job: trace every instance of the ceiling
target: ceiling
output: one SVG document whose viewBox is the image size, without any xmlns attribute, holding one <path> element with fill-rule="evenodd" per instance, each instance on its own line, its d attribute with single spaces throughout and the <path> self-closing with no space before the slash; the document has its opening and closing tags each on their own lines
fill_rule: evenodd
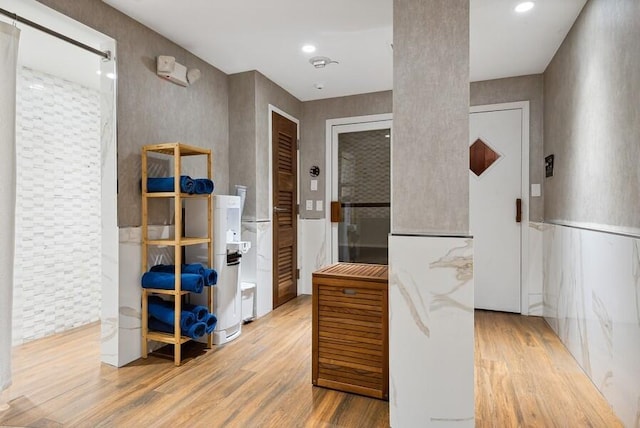
<svg viewBox="0 0 640 428">
<path fill-rule="evenodd" d="M 103 0 L 187 49 L 228 74 L 256 69 L 303 101 L 392 89 L 392 0 L 325 0 L 321 2 L 306 0 L 247 0 L 232 2 L 217 0 L 190 0 L 187 4 L 170 0 Z M 535 9 L 521 16 L 513 11 L 519 0 L 470 0 L 470 72 L 471 82 L 543 72 L 587 0 L 535 0 Z M 18 23 L 23 30 L 20 53 L 21 64 L 98 88 L 99 80 L 95 72 L 99 67 L 98 57 Z M 33 0 L 0 0 L 0 6 L 96 47 L 100 43 L 91 30 L 79 28 L 78 23 L 60 15 L 53 16 Z M 339 62 L 317 70 L 307 61 L 315 55 L 328 57 Z M 315 53 L 303 53 L 300 48 L 308 42 L 318 47 Z M 0 15 L 0 20 L 11 21 Z"/>
<path fill-rule="evenodd" d="M 256 69 L 303 101 L 392 89 L 392 0 L 269 0 L 224 1 L 220 0 L 192 0 L 185 2 L 169 0 L 102 0 L 177 43 L 228 74 Z M 513 11 L 519 0 L 470 0 L 471 80 L 475 81 L 538 73 L 543 72 L 587 0 L 535 0 L 535 8 L 522 16 Z M 314 55 L 327 56 L 340 63 L 316 70 L 307 60 Z M 317 51 L 312 54 L 303 53 L 300 48 L 307 43 L 317 45 Z M 324 89 L 316 89 L 315 84 L 321 84 Z"/>
</svg>

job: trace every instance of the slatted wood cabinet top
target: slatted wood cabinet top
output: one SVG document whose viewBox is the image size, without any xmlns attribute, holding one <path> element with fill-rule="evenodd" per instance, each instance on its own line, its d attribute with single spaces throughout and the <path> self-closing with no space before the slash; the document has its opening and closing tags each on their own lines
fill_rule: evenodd
<svg viewBox="0 0 640 428">
<path fill-rule="evenodd" d="M 313 272 L 313 319 L 312 360 L 312 381 L 314 385 L 388 400 L 388 269 L 386 265 L 338 263 Z"/>
</svg>

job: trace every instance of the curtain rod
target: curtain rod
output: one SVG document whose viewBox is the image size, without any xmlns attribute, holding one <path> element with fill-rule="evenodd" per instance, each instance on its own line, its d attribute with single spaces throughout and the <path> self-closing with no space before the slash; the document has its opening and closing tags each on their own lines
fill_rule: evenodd
<svg viewBox="0 0 640 428">
<path fill-rule="evenodd" d="M 83 43 L 57 32 L 25 18 L 1 8 L 0 9 L 0 14 L 4 15 L 16 21 L 24 24 L 67 42 L 85 50 L 95 54 L 107 60 L 111 60 L 112 55 L 110 51 L 101 51 Z"/>
</svg>

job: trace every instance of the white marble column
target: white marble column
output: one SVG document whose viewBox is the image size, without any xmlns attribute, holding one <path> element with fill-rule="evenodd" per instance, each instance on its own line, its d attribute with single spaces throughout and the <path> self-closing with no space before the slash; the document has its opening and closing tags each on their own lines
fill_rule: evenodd
<svg viewBox="0 0 640 428">
<path fill-rule="evenodd" d="M 390 314 L 390 401 L 391 423 L 392 427 L 436 426 L 440 425 L 470 427 L 474 425 L 474 330 L 473 239 L 460 237 L 391 236 L 389 241 L 390 263 L 389 288 Z"/>
<path fill-rule="evenodd" d="M 474 425 L 474 374 L 473 367 L 474 337 L 473 240 L 467 236 L 469 228 L 469 159 L 468 155 L 469 109 L 469 0 L 394 0 L 394 69 L 392 163 L 392 232 L 389 239 L 390 271 L 389 289 L 390 331 L 390 423 L 393 428 L 450 426 L 470 427 Z"/>
</svg>

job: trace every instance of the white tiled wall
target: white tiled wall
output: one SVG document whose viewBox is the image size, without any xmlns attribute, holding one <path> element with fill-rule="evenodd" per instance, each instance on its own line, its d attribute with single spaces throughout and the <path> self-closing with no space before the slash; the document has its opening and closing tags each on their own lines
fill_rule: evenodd
<svg viewBox="0 0 640 428">
<path fill-rule="evenodd" d="M 26 67 L 19 70 L 17 97 L 17 184 L 15 278 L 13 324 L 13 343 L 18 344 L 99 320 L 101 301 L 101 191 L 100 92 Z"/>
</svg>

